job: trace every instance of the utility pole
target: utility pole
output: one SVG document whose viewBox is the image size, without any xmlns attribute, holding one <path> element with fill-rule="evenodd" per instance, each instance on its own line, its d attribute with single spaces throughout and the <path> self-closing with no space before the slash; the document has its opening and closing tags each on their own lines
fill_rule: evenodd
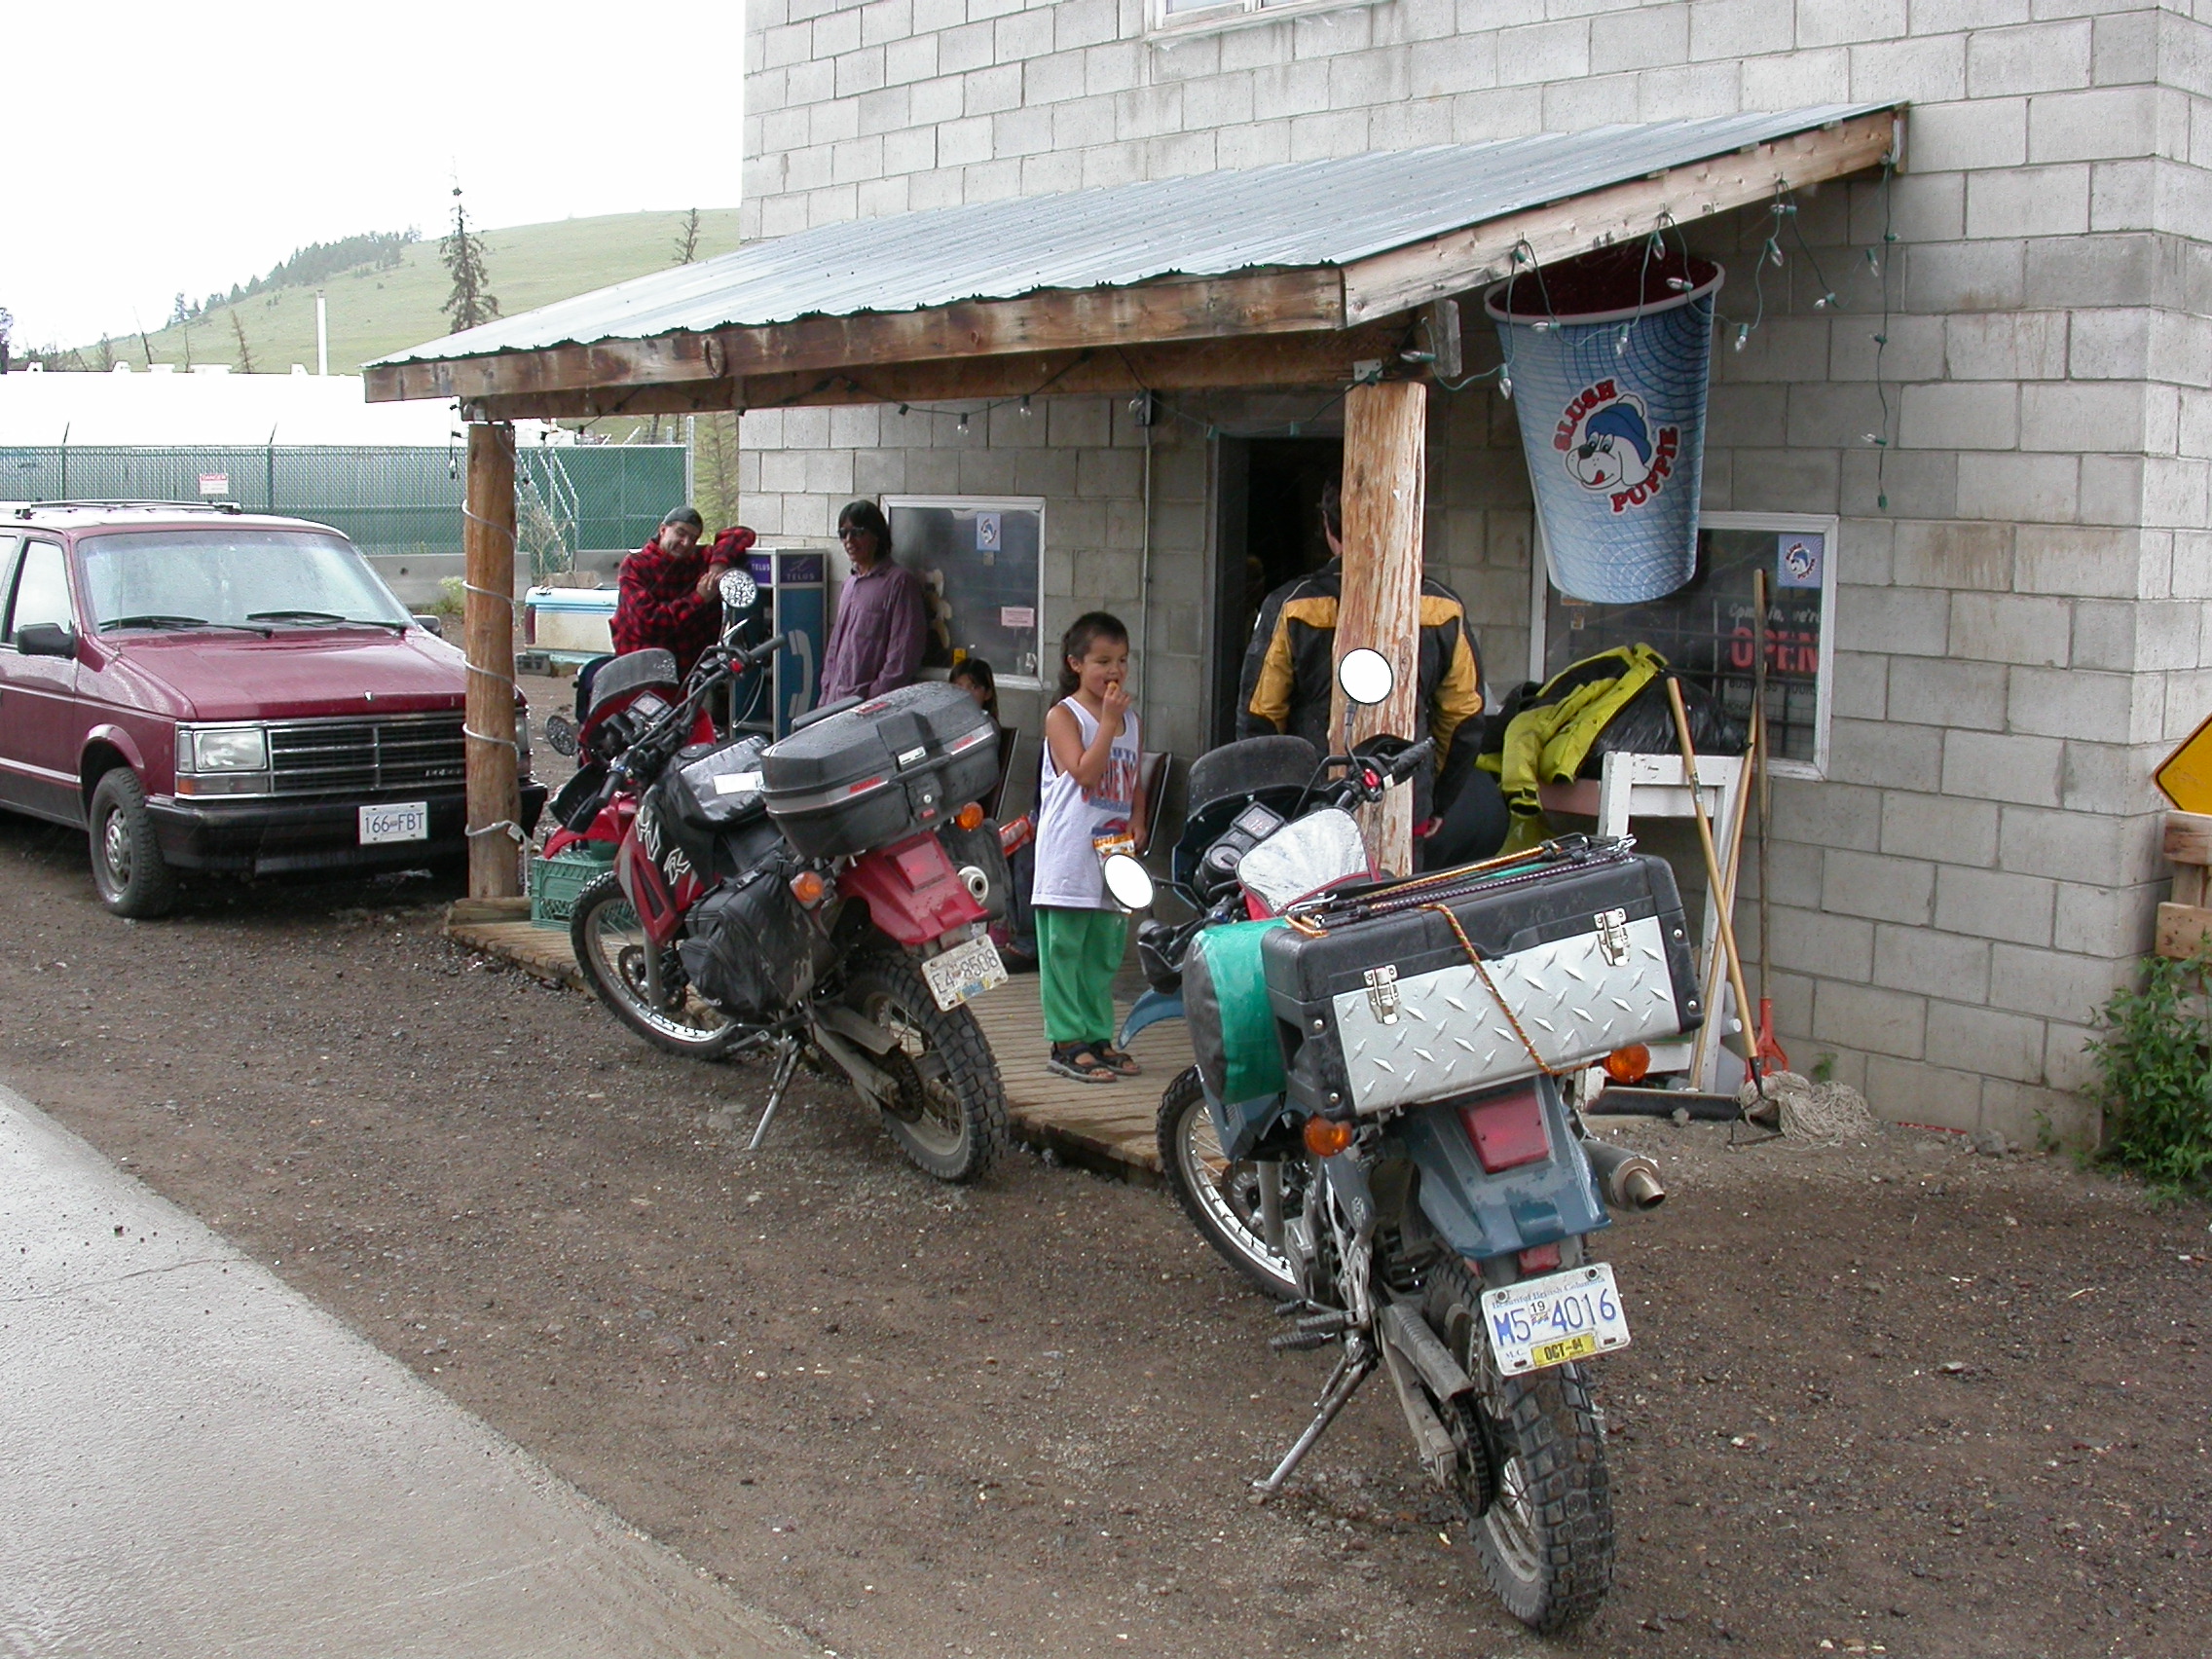
<svg viewBox="0 0 2212 1659">
<path fill-rule="evenodd" d="M 315 296 L 317 361 L 317 376 L 328 377 L 328 351 L 327 308 L 325 295 L 322 290 L 317 290 Z"/>
</svg>

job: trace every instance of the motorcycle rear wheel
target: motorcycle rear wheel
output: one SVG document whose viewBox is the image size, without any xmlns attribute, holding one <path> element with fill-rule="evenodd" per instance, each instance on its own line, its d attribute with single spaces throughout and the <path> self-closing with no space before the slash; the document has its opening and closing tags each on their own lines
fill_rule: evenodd
<svg viewBox="0 0 2212 1659">
<path fill-rule="evenodd" d="M 1588 1375 L 1573 1362 L 1512 1379 L 1499 1376 L 1485 1337 L 1480 1299 L 1484 1286 L 1476 1270 L 1455 1257 L 1430 1270 L 1424 1286 L 1426 1318 L 1463 1369 L 1478 1380 L 1477 1396 L 1460 1407 L 1487 1416 L 1486 1431 L 1497 1454 L 1497 1493 L 1487 1511 L 1472 1524 L 1472 1536 L 1488 1582 L 1509 1612 L 1538 1634 L 1557 1634 L 1585 1621 L 1602 1604 L 1610 1586 L 1616 1546 L 1608 1472 Z"/>
<path fill-rule="evenodd" d="M 624 1024 L 653 1046 L 671 1053 L 707 1060 L 720 1057 L 746 1033 L 743 1025 L 685 987 L 675 1005 L 656 1004 L 645 988 L 643 952 L 651 947 L 616 874 L 611 870 L 592 880 L 575 899 L 571 917 L 571 940 L 578 970 L 598 999 Z M 665 952 L 664 969 L 680 969 L 674 949 Z"/>
<path fill-rule="evenodd" d="M 889 1051 L 872 1059 L 899 1086 L 899 1102 L 879 1108 L 887 1131 L 909 1160 L 933 1177 L 951 1183 L 969 1183 L 986 1174 L 1011 1142 L 1011 1127 L 1001 1079 L 987 1041 L 969 1009 L 940 1010 L 914 966 L 906 958 L 872 953 L 854 964 L 846 978 L 845 999 L 861 1015 L 888 1029 L 896 1040 Z"/>
<path fill-rule="evenodd" d="M 1270 1247 L 1260 1228 L 1258 1165 L 1250 1161 L 1231 1161 L 1224 1156 L 1196 1066 L 1176 1076 L 1165 1091 L 1156 1120 L 1156 1135 L 1165 1183 L 1201 1236 L 1251 1284 L 1279 1302 L 1302 1295 L 1290 1261 Z"/>
</svg>

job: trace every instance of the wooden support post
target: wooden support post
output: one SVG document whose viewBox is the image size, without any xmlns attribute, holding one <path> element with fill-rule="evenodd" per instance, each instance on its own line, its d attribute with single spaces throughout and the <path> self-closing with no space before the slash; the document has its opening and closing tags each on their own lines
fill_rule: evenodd
<svg viewBox="0 0 2212 1659">
<path fill-rule="evenodd" d="M 1419 629 L 1425 475 L 1426 386 L 1407 381 L 1355 386 L 1346 396 L 1343 491 L 1344 552 L 1342 589 L 1335 647 L 1338 656 L 1362 645 L 1379 650 L 1389 660 L 1395 677 L 1393 694 L 1385 704 L 1359 711 L 1353 722 L 1354 741 L 1382 732 L 1417 740 L 1427 735 L 1418 695 Z M 1401 786 L 1366 816 L 1370 849 L 1383 866 L 1404 875 L 1412 872 L 1412 789 Z M 1331 743 L 1343 732 L 1344 699 L 1340 688 L 1332 693 Z"/>
<path fill-rule="evenodd" d="M 516 540 L 514 432 L 508 424 L 471 423 L 468 429 L 463 542 L 465 559 L 464 645 L 467 664 L 465 775 L 469 857 L 468 892 L 472 899 L 514 897 L 520 892 L 518 848 L 520 804 L 515 739 L 513 627 Z"/>
</svg>

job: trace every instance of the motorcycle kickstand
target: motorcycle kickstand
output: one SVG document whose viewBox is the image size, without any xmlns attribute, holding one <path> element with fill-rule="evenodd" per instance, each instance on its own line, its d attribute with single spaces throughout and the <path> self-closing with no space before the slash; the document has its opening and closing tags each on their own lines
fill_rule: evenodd
<svg viewBox="0 0 2212 1659">
<path fill-rule="evenodd" d="M 1377 1367 L 1376 1355 L 1363 1339 L 1355 1336 L 1347 1341 L 1346 1347 L 1317 1406 L 1316 1416 L 1270 1476 L 1252 1485 L 1259 1499 L 1274 1496 L 1347 1402 Z"/>
<path fill-rule="evenodd" d="M 798 1061 L 800 1047 L 796 1038 L 788 1035 L 779 1042 L 777 1063 L 764 1110 L 745 1150 L 749 1153 L 758 1150 L 790 1084 Z"/>
</svg>

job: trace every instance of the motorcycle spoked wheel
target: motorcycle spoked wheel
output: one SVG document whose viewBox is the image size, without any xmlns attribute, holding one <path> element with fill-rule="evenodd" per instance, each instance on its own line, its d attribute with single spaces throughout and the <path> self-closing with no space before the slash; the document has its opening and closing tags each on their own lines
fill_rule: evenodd
<svg viewBox="0 0 2212 1659">
<path fill-rule="evenodd" d="M 874 1061 L 899 1086 L 898 1103 L 880 1108 L 885 1127 L 906 1157 L 932 1176 L 950 1183 L 967 1183 L 984 1175 L 1008 1147 L 1012 1134 L 1002 1083 L 987 1041 L 969 1009 L 940 1010 L 915 967 L 904 958 L 871 954 L 855 963 L 846 976 L 845 1001 L 864 1016 L 891 1031 L 897 1042 Z"/>
<path fill-rule="evenodd" d="M 651 1045 L 671 1053 L 708 1060 L 723 1056 L 746 1033 L 746 1027 L 684 987 L 674 1005 L 656 1004 L 647 992 L 644 976 L 645 951 L 652 948 L 615 873 L 611 870 L 592 880 L 575 899 L 571 917 L 571 940 L 577 967 L 595 995 L 617 1018 Z M 682 983 L 681 963 L 672 948 L 665 953 L 664 970 Z"/>
<path fill-rule="evenodd" d="M 1270 1247 L 1261 1229 L 1258 1164 L 1249 1161 L 1229 1161 L 1224 1155 L 1196 1066 L 1176 1076 L 1163 1095 L 1156 1123 L 1157 1142 L 1166 1184 L 1202 1237 L 1250 1283 L 1278 1302 L 1302 1296 L 1291 1261 Z"/>
<path fill-rule="evenodd" d="M 1512 1379 L 1499 1376 L 1484 1334 L 1480 1297 L 1484 1287 L 1476 1271 L 1456 1257 L 1429 1271 L 1424 1282 L 1424 1309 L 1429 1323 L 1479 1388 L 1460 1412 L 1480 1411 L 1489 1421 L 1465 1424 L 1470 1436 L 1487 1435 L 1494 1456 L 1495 1494 L 1487 1510 L 1471 1524 L 1472 1538 L 1493 1591 L 1515 1617 L 1538 1634 L 1558 1634 L 1586 1620 L 1605 1599 L 1612 1576 L 1616 1541 L 1607 1469 L 1589 1377 L 1573 1362 Z"/>
</svg>

